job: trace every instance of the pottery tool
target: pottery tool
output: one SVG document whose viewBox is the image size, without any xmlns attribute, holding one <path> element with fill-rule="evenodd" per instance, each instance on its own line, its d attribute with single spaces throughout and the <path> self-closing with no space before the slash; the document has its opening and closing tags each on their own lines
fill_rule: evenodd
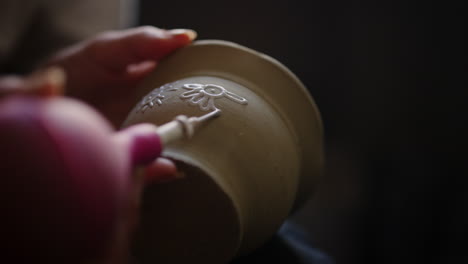
<svg viewBox="0 0 468 264">
<path fill-rule="evenodd" d="M 182 139 L 189 139 L 193 136 L 197 129 L 201 127 L 205 123 L 221 114 L 221 110 L 217 109 L 216 110 L 199 117 L 188 117 L 184 115 L 179 115 L 172 121 L 156 128 L 156 131 L 160 139 L 161 144 L 164 146 L 169 143 Z"/>
</svg>

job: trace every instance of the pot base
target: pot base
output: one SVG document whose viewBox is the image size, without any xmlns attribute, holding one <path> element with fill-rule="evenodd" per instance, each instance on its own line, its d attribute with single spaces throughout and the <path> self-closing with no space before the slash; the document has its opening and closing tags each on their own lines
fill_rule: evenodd
<svg viewBox="0 0 468 264">
<path fill-rule="evenodd" d="M 152 263 L 190 263 L 194 260 L 201 260 L 205 263 L 227 263 L 235 255 L 241 239 L 239 218 L 235 207 L 230 197 L 214 182 L 210 176 L 199 168 L 181 161 L 174 160 L 179 171 L 184 173 L 184 178 L 163 184 L 156 184 L 149 186 L 145 189 L 141 211 L 139 229 L 136 234 L 133 246 L 133 255 L 140 264 Z"/>
</svg>

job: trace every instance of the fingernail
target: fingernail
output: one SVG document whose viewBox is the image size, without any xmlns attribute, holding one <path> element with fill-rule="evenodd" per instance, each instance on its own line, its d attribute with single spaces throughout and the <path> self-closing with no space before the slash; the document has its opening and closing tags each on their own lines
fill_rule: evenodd
<svg viewBox="0 0 468 264">
<path fill-rule="evenodd" d="M 193 41 L 197 36 L 197 35 L 196 31 L 189 29 L 173 29 L 168 31 L 170 34 L 175 36 L 178 35 L 185 35 L 190 39 L 188 40 Z"/>
<path fill-rule="evenodd" d="M 59 94 L 63 93 L 65 82 L 66 77 L 65 73 L 63 69 L 59 67 L 51 67 L 44 70 L 34 73 L 27 79 L 26 84 L 32 92 L 40 93 L 53 94 Z"/>
<path fill-rule="evenodd" d="M 48 83 L 53 85 L 55 86 L 62 87 L 65 85 L 66 77 L 65 71 L 62 68 L 58 67 L 51 67 L 47 69 L 46 70 L 45 76 L 46 74 L 48 81 Z"/>
</svg>

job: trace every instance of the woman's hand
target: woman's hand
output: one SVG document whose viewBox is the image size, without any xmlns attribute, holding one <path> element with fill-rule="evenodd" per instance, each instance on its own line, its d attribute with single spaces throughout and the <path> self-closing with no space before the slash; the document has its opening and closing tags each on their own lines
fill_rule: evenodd
<svg viewBox="0 0 468 264">
<path fill-rule="evenodd" d="M 136 97 L 134 88 L 142 79 L 156 67 L 158 61 L 174 51 L 190 43 L 197 36 L 194 31 L 185 29 L 165 30 L 148 26 L 119 31 L 111 31 L 102 33 L 94 38 L 77 44 L 60 52 L 48 62 L 46 66 L 58 66 L 64 69 L 67 77 L 65 94 L 80 99 L 90 104 L 99 110 L 111 121 L 114 126 L 119 126 L 139 98 Z"/>
<path fill-rule="evenodd" d="M 27 77 L 13 76 L 0 76 L 0 99 L 12 94 L 30 94 L 47 97 L 64 94 L 87 102 L 100 111 L 114 126 L 118 127 L 139 98 L 136 98 L 134 88 L 142 79 L 156 67 L 158 61 L 177 49 L 189 44 L 196 36 L 196 32 L 189 30 L 164 30 L 153 27 L 141 27 L 127 30 L 106 32 L 99 35 L 94 38 L 77 44 L 60 52 L 34 73 Z M 112 263 L 116 263 L 123 260 L 128 252 L 129 240 L 137 221 L 141 188 L 146 184 L 165 182 L 180 177 L 174 164 L 170 160 L 159 158 L 146 165 L 140 173 L 141 180 L 136 180 L 134 187 L 135 195 L 128 200 L 116 231 L 116 238 L 106 259 Z"/>
<path fill-rule="evenodd" d="M 10 94 L 33 94 L 46 96 L 61 95 L 65 89 L 65 95 L 77 98 L 86 102 L 93 106 L 103 114 L 117 128 L 137 101 L 134 88 L 141 80 L 156 67 L 158 61 L 179 48 L 189 44 L 196 36 L 196 31 L 185 29 L 165 30 L 148 26 L 119 31 L 110 31 L 102 33 L 91 39 L 81 42 L 58 53 L 34 73 L 27 77 L 13 76 L 0 76 L 0 99 Z"/>
</svg>

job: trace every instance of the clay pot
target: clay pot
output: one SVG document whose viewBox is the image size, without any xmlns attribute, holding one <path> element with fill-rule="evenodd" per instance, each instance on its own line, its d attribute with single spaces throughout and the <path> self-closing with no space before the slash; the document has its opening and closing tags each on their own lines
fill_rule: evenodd
<svg viewBox="0 0 468 264">
<path fill-rule="evenodd" d="M 139 263 L 226 263 L 234 257 L 248 253 L 261 245 L 273 235 L 294 209 L 299 207 L 312 192 L 321 173 L 323 160 L 322 149 L 322 128 L 318 111 L 311 97 L 301 82 L 285 67 L 270 57 L 230 42 L 208 40 L 197 42 L 175 53 L 158 66 L 157 70 L 139 87 L 139 92 L 143 98 L 129 114 L 124 126 L 146 122 L 160 125 L 171 120 L 178 115 L 201 116 L 211 111 L 222 110 L 221 115 L 202 128 L 193 139 L 166 146 L 163 155 L 175 160 L 180 171 L 186 174 L 184 178 L 167 184 L 150 186 L 146 189 L 143 198 L 140 226 L 135 238 L 133 252 Z"/>
</svg>

